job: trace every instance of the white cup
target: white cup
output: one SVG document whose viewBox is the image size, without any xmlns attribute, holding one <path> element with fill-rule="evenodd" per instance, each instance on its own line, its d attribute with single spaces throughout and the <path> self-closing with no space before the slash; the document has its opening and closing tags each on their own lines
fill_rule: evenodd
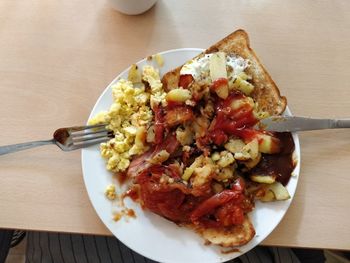
<svg viewBox="0 0 350 263">
<path fill-rule="evenodd" d="M 129 15 L 137 15 L 145 12 L 151 8 L 157 1 L 158 0 L 109 0 L 113 8 L 122 13 Z"/>
</svg>

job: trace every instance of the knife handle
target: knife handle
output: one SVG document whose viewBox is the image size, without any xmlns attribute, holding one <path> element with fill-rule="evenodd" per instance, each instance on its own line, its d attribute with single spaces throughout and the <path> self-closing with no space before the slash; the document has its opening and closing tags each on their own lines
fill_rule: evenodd
<svg viewBox="0 0 350 263">
<path fill-rule="evenodd" d="M 333 122 L 332 128 L 350 128 L 350 119 L 334 119 Z"/>
</svg>

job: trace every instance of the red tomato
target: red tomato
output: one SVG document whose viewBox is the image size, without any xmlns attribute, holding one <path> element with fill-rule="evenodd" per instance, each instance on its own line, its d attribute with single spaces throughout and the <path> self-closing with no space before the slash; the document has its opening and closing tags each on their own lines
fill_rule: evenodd
<svg viewBox="0 0 350 263">
<path fill-rule="evenodd" d="M 161 183 L 160 179 L 163 175 L 167 175 L 176 179 L 180 177 L 177 170 L 163 165 L 154 165 L 140 173 L 136 179 L 136 181 L 140 186 L 140 195 L 143 206 L 151 211 L 171 220 L 175 222 L 189 222 L 189 214 L 193 209 L 197 203 L 196 199 L 191 195 L 189 195 L 189 189 L 184 184 L 175 182 L 173 183 Z"/>
<path fill-rule="evenodd" d="M 148 209 L 156 213 L 172 220 L 177 221 L 183 216 L 178 211 L 178 209 L 183 202 L 186 195 L 178 189 L 167 189 L 166 187 L 162 187 L 159 183 L 154 181 L 151 179 L 141 184 L 141 196 L 144 206 Z"/>
<path fill-rule="evenodd" d="M 242 193 L 244 191 L 245 187 L 245 182 L 243 178 L 242 177 L 238 177 L 232 186 L 232 190 Z"/>
<path fill-rule="evenodd" d="M 228 203 L 216 210 L 215 216 L 222 226 L 228 226 L 236 224 L 242 224 L 244 220 L 244 214 L 243 210 L 238 204 L 232 203 Z"/>
<path fill-rule="evenodd" d="M 228 202 L 234 199 L 237 199 L 240 195 L 240 194 L 234 191 L 230 190 L 225 190 L 221 192 L 214 195 L 203 202 L 193 211 L 190 218 L 193 223 L 198 222 L 198 219 L 203 216 L 211 213 L 216 208 L 223 205 Z"/>
<path fill-rule="evenodd" d="M 210 138 L 212 139 L 213 143 L 215 143 L 217 145 L 221 145 L 225 143 L 228 139 L 228 136 L 223 132 L 225 131 L 217 129 L 210 133 Z"/>
<path fill-rule="evenodd" d="M 222 87 L 223 86 L 224 86 L 228 85 L 228 81 L 227 78 L 219 78 L 214 81 L 213 82 L 210 88 L 214 91 Z"/>
</svg>

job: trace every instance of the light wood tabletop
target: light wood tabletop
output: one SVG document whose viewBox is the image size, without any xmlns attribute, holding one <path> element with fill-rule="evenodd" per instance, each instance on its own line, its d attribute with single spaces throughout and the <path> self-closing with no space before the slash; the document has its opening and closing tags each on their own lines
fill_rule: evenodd
<svg viewBox="0 0 350 263">
<path fill-rule="evenodd" d="M 50 138 L 56 128 L 85 123 L 92 107 L 100 94 L 116 75 L 132 63 L 151 54 L 170 49 L 186 47 L 207 47 L 236 29 L 243 28 L 249 33 L 252 46 L 276 82 L 294 114 L 317 117 L 350 117 L 350 1 L 276 1 L 272 0 L 254 1 L 197 1 L 161 0 L 148 12 L 139 16 L 125 16 L 111 9 L 106 0 L 45 1 L 35 0 L 1 0 L 0 5 L 0 132 L 0 145 Z M 83 181 L 80 152 L 63 152 L 54 146 L 48 146 L 0 157 L 0 227 L 36 230 L 72 232 L 95 234 L 110 234 L 99 219 L 88 198 Z M 343 249 L 350 249 L 350 175 L 350 130 L 335 130 L 300 133 L 302 158 L 300 179 L 295 198 L 283 221 L 262 244 L 267 245 Z"/>
</svg>

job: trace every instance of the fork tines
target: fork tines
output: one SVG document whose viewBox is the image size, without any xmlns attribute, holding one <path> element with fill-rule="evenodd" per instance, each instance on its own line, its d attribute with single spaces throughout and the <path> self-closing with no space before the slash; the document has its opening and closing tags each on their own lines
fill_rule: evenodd
<svg viewBox="0 0 350 263">
<path fill-rule="evenodd" d="M 106 124 L 99 124 L 97 125 L 92 125 L 76 127 L 72 128 L 69 132 L 69 134 L 72 140 L 72 143 L 76 146 L 86 147 L 90 145 L 96 144 L 101 142 L 105 142 L 109 140 L 111 138 L 113 138 L 113 132 L 110 130 L 106 129 Z"/>
</svg>

